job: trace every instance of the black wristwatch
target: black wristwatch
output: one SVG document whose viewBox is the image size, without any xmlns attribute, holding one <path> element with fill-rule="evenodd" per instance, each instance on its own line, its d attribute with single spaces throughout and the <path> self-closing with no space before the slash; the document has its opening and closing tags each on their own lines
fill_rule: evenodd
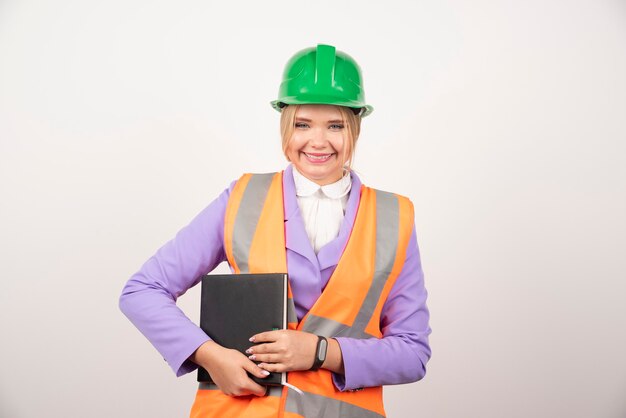
<svg viewBox="0 0 626 418">
<path fill-rule="evenodd" d="M 312 366 L 309 370 L 313 371 L 317 370 L 321 367 L 325 360 L 327 354 L 328 342 L 326 338 L 318 335 L 318 340 L 316 350 L 314 362 Z"/>
</svg>

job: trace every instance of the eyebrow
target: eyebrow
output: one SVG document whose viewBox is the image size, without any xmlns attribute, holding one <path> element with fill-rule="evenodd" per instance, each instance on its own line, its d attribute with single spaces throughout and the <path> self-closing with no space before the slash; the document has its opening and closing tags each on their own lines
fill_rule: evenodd
<svg viewBox="0 0 626 418">
<path fill-rule="evenodd" d="M 298 118 L 297 116 L 296 121 L 307 122 L 312 122 L 312 120 L 307 118 L 299 117 Z M 329 123 L 343 123 L 343 120 L 330 120 L 326 122 Z"/>
</svg>

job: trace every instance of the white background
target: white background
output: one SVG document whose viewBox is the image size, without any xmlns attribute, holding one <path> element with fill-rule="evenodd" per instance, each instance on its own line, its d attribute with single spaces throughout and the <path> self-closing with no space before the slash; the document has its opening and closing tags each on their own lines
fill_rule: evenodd
<svg viewBox="0 0 626 418">
<path fill-rule="evenodd" d="M 278 131 L 279 116 L 268 104 L 275 96 L 284 64 L 295 51 L 322 42 L 351 54 L 363 67 L 367 98 L 376 111 L 364 120 L 355 167 L 366 184 L 410 196 L 416 207 L 416 224 L 430 299 L 433 356 L 425 380 L 384 390 L 389 417 L 477 418 L 552 417 L 626 418 L 626 2 L 617 0 L 439 1 L 354 1 L 278 2 L 3 0 L 0 7 L 0 417 L 186 417 L 196 390 L 195 374 L 177 379 L 156 351 L 118 310 L 117 301 L 124 283 L 149 256 L 244 171 L 272 171 L 285 168 Z M 179 301 L 191 318 L 198 320 L 198 289 L 193 289 Z"/>
</svg>

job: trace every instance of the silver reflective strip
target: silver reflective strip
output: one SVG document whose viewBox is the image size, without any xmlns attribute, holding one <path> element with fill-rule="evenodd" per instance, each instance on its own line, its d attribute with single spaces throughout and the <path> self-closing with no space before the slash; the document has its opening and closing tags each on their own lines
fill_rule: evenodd
<svg viewBox="0 0 626 418">
<path fill-rule="evenodd" d="M 267 391 L 266 396 L 276 397 L 280 397 L 282 396 L 283 388 L 282 386 L 268 386 L 268 390 Z"/>
<path fill-rule="evenodd" d="M 375 336 L 365 333 L 363 329 L 348 326 L 333 320 L 309 314 L 302 328 L 303 331 L 326 337 L 347 337 L 361 339 L 373 338 Z"/>
<path fill-rule="evenodd" d="M 376 238 L 375 261 L 375 272 L 374 277 L 366 297 L 352 326 L 358 330 L 364 331 L 369 321 L 372 316 L 394 264 L 398 244 L 399 234 L 399 204 L 397 196 L 391 193 L 376 190 Z"/>
<path fill-rule="evenodd" d="M 267 391 L 266 396 L 279 397 L 283 396 L 282 395 L 282 386 L 269 386 Z M 198 389 L 201 390 L 220 390 L 218 386 L 215 384 L 211 382 L 200 382 L 199 385 Z"/>
<path fill-rule="evenodd" d="M 305 392 L 301 395 L 294 391 L 289 389 L 285 407 L 285 411 L 298 414 L 308 418 L 318 417 L 331 418 L 341 418 L 345 417 L 356 418 L 380 418 L 385 416 L 374 412 L 345 402 L 319 395 Z"/>
<path fill-rule="evenodd" d="M 288 323 L 297 323 L 298 321 L 297 315 L 294 302 L 292 298 L 288 298 L 287 303 L 287 319 Z"/>
<path fill-rule="evenodd" d="M 241 200 L 235 220 L 232 243 L 233 247 L 233 256 L 241 273 L 249 273 L 249 267 L 248 263 L 250 248 L 269 188 L 275 173 L 268 173 L 266 174 L 253 174 L 248 183 Z"/>
</svg>

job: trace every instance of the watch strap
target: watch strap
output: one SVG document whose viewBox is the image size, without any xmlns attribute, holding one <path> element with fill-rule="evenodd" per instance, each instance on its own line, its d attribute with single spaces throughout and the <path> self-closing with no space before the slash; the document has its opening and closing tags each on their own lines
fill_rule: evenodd
<svg viewBox="0 0 626 418">
<path fill-rule="evenodd" d="M 318 335 L 318 340 L 315 352 L 315 356 L 313 366 L 308 370 L 314 371 L 319 369 L 322 365 L 326 359 L 327 352 L 328 346 L 328 342 L 326 338 Z"/>
</svg>

